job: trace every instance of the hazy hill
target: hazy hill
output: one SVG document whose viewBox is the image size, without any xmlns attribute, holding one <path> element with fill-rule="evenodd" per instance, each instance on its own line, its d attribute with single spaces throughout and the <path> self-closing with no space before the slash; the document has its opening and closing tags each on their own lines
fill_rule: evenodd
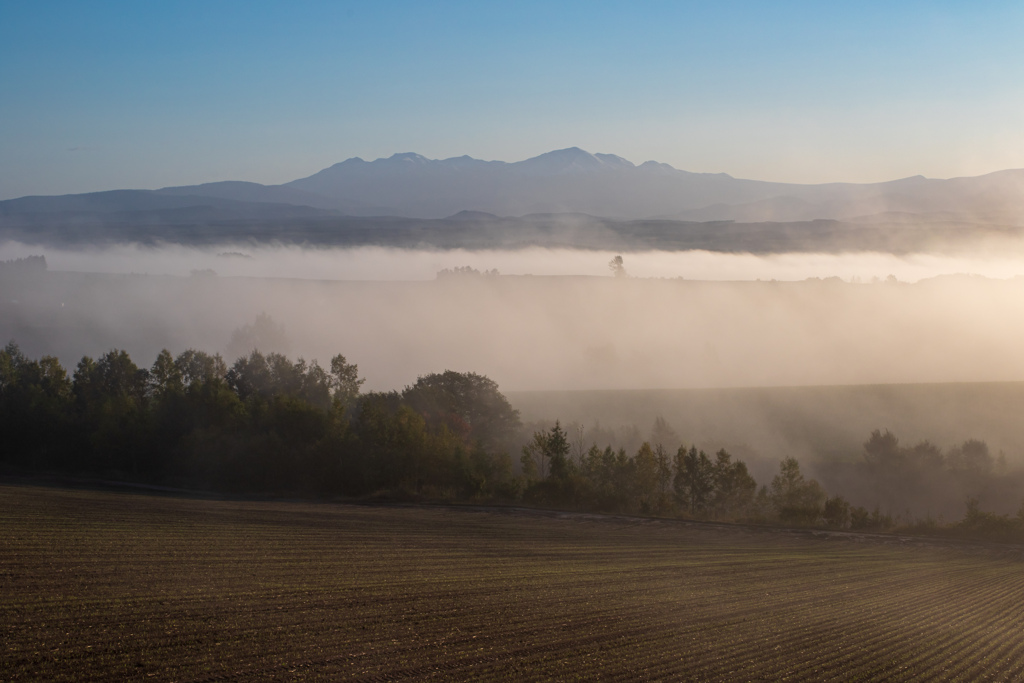
<svg viewBox="0 0 1024 683">
<path fill-rule="evenodd" d="M 636 165 L 620 157 L 568 148 L 514 163 L 480 160 L 465 156 L 436 161 L 409 152 L 371 161 L 353 158 L 296 181 L 274 186 L 232 181 L 154 190 L 124 190 L 52 197 L 26 197 L 0 202 L 0 238 L 39 243 L 113 241 L 203 243 L 231 241 L 275 241 L 320 244 L 371 244 L 446 247 L 549 245 L 623 249 L 663 248 L 774 251 L 778 249 L 916 249 L 935 241 L 936 234 L 959 241 L 977 235 L 1015 233 L 1024 223 L 1024 170 L 1008 170 L 977 177 L 936 180 L 918 176 L 884 183 L 803 185 L 737 179 L 725 174 L 689 173 L 652 161 Z"/>
<path fill-rule="evenodd" d="M 155 191 L 155 194 L 167 196 L 216 198 L 240 202 L 251 202 L 288 204 L 326 209 L 336 209 L 334 203 L 317 194 L 283 186 L 268 186 L 257 183 L 238 181 L 224 181 L 199 185 L 163 188 Z"/>
<path fill-rule="evenodd" d="M 464 210 L 483 211 L 505 216 L 574 212 L 627 220 L 657 217 L 691 221 L 732 220 L 747 222 L 829 219 L 843 220 L 885 212 L 950 212 L 972 220 L 1018 223 L 1024 216 L 1024 170 L 1003 171 L 978 177 L 937 180 L 917 176 L 888 182 L 869 184 L 836 183 L 817 185 L 786 184 L 737 179 L 725 174 L 692 173 L 651 161 L 636 165 L 615 155 L 590 153 L 570 147 L 519 162 L 481 161 L 466 156 L 435 161 L 411 152 L 369 162 L 353 158 L 283 186 L 330 198 L 338 209 L 358 202 L 385 207 L 394 215 L 437 219 Z"/>
<path fill-rule="evenodd" d="M 1024 170 L 1007 170 L 976 177 L 955 178 L 946 180 L 929 179 L 919 176 L 883 183 L 861 185 L 857 184 L 791 185 L 782 194 L 749 202 L 725 202 L 679 212 L 664 217 L 682 220 L 797 221 L 820 219 L 851 220 L 900 214 L 913 215 L 918 222 L 930 222 L 942 213 L 941 220 L 958 220 L 979 223 L 993 223 L 1019 225 L 1024 221 Z"/>
<path fill-rule="evenodd" d="M 582 213 L 618 219 L 639 219 L 720 202 L 735 203 L 755 200 L 783 192 L 785 185 L 736 179 L 724 174 L 691 173 L 650 161 L 638 166 L 611 154 L 593 154 L 571 147 L 518 162 L 480 161 L 467 156 L 435 161 L 411 152 L 369 162 L 355 157 L 287 185 L 331 198 L 340 204 L 357 200 L 390 208 L 394 215 L 437 219 L 464 210 L 483 211 L 505 216 L 520 216 L 533 213 Z"/>
</svg>

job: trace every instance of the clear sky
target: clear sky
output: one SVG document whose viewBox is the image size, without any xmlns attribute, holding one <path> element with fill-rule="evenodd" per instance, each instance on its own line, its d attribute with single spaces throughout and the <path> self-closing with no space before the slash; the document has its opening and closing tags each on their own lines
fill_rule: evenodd
<svg viewBox="0 0 1024 683">
<path fill-rule="evenodd" d="M 652 158 L 688 170 L 789 182 L 878 181 L 913 175 L 950 177 L 1024 166 L 1024 3 L 1018 2 L 470 2 L 137 2 L 0 0 L 0 198 L 124 188 L 146 188 L 232 179 L 274 183 L 296 179 L 354 155 L 369 159 L 411 150 L 436 159 L 461 155 L 515 161 L 569 145 L 622 156 L 638 163 Z"/>
</svg>

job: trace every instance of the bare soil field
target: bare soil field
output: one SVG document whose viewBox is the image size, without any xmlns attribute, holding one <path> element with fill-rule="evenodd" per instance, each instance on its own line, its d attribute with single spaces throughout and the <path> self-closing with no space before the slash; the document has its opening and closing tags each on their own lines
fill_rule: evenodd
<svg viewBox="0 0 1024 683">
<path fill-rule="evenodd" d="M 1018 549 L 847 534 L 833 534 L 504 509 L 215 500 L 4 484 L 0 496 L 0 680 L 229 680 L 667 680 L 1019 680 L 1024 673 L 1024 563 Z"/>
</svg>

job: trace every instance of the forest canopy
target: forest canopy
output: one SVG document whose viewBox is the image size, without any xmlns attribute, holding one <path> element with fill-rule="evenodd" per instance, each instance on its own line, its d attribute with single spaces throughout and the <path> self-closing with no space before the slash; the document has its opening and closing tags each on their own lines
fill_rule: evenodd
<svg viewBox="0 0 1024 683">
<path fill-rule="evenodd" d="M 1019 477 L 1007 475 L 1005 461 L 991 455 L 985 442 L 971 439 L 944 452 L 927 442 L 903 447 L 891 432 L 874 431 L 865 443 L 862 458 L 846 468 L 845 480 L 871 493 L 860 498 L 876 501 L 873 509 L 854 505 L 841 495 L 829 495 L 817 480 L 805 476 L 795 458 L 785 457 L 770 483 L 759 486 L 744 463 L 722 448 L 712 455 L 682 441 L 662 418 L 655 421 L 651 437 L 634 452 L 584 443 L 582 429 L 570 434 L 557 420 L 550 429 L 525 430 L 518 414 L 492 379 L 475 373 L 450 371 L 424 375 L 402 391 L 362 393 L 358 367 L 338 353 L 325 369 L 317 363 L 253 350 L 228 366 L 221 356 L 190 349 L 175 356 L 163 349 L 150 368 L 138 367 L 125 350 L 112 350 L 96 359 L 84 356 L 70 375 L 54 356 L 31 360 L 12 341 L 0 353 L 0 463 L 7 472 L 52 473 L 230 493 L 332 497 L 381 496 L 404 499 L 526 503 L 572 509 L 707 519 L 768 522 L 859 530 L 886 530 L 899 524 L 922 531 L 952 531 L 999 538 L 1024 538 L 1024 506 L 1015 518 L 983 511 L 984 500 L 997 493 L 1019 495 Z M 967 511 L 964 520 L 953 526 L 891 513 L 897 504 L 938 495 L 961 495 Z"/>
</svg>

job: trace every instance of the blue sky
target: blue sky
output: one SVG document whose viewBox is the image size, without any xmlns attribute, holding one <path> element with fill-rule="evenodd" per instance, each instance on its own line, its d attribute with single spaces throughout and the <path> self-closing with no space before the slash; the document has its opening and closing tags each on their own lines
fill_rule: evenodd
<svg viewBox="0 0 1024 683">
<path fill-rule="evenodd" d="M 63 2 L 0 0 L 0 198 L 239 179 L 273 184 L 301 177 L 349 157 L 375 158 L 409 150 L 439 158 L 462 155 L 513 161 L 565 146 L 618 154 L 638 163 L 652 158 L 684 169 L 791 182 L 876 181 L 919 174 L 951 178 L 1024 165 L 1024 3 L 664 2 L 371 3 L 311 2 Z"/>
</svg>

